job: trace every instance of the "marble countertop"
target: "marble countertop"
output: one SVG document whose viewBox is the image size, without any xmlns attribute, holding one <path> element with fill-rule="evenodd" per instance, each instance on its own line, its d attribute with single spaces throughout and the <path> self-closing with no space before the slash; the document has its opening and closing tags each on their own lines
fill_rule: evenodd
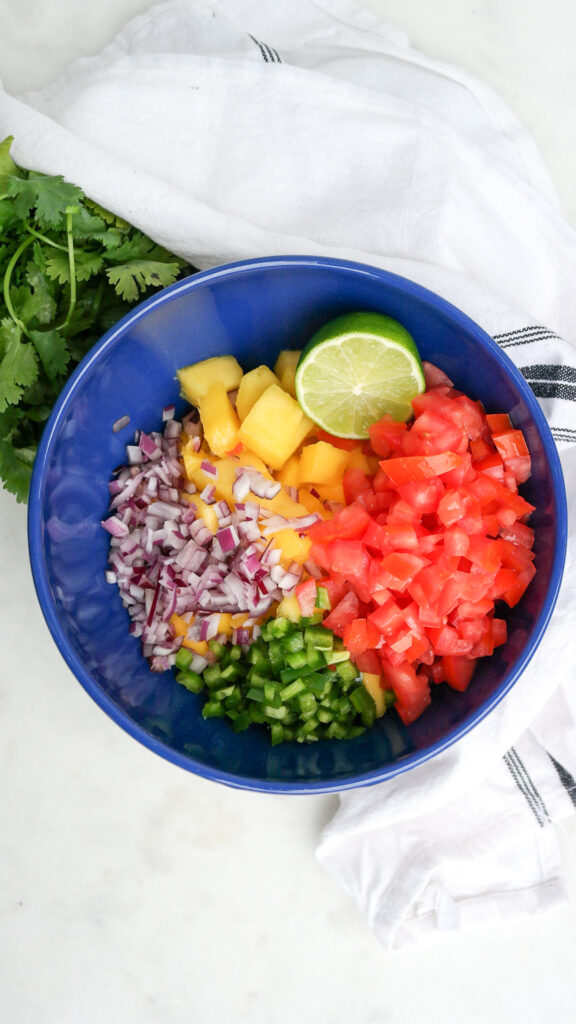
<svg viewBox="0 0 576 1024">
<path fill-rule="evenodd" d="M 335 810 L 336 797 L 274 797 L 236 791 L 196 778 L 154 756 L 114 725 L 87 696 L 66 667 L 52 641 L 37 604 L 27 560 L 25 509 L 0 491 L 0 643 L 3 651 L 0 691 L 0 1019 L 8 1024 L 210 1024 L 245 1021 L 255 1024 L 338 1024 L 345 1019 L 357 1024 L 486 1024 L 572 1022 L 576 1003 L 576 975 L 573 964 L 576 924 L 576 820 L 563 824 L 561 839 L 572 902 L 541 917 L 481 928 L 462 935 L 441 935 L 403 953 L 384 952 L 349 899 L 318 866 L 313 855 L 320 831 Z M 363 4 L 407 32 L 417 47 L 476 73 L 501 93 L 535 136 L 555 182 L 568 219 L 576 226 L 576 146 L 570 133 L 576 99 L 576 66 L 572 58 L 576 10 L 561 0 L 537 2 L 477 0 L 362 0 Z M 129 16 L 149 7 L 148 0 L 100 0 L 97 4 L 52 0 L 1 0 L 0 74 L 9 92 L 44 85 L 75 56 L 98 51 Z"/>
</svg>

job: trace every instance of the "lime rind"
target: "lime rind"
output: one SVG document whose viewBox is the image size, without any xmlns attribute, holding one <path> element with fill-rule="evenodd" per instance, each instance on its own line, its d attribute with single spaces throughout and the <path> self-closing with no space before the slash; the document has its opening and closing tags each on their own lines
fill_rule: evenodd
<svg viewBox="0 0 576 1024">
<path fill-rule="evenodd" d="M 424 376 L 417 348 L 412 338 L 402 326 L 388 317 L 362 313 L 349 315 L 332 322 L 318 332 L 303 351 L 296 373 L 296 394 L 305 414 L 322 428 L 336 436 L 361 439 L 368 436 L 368 427 L 386 413 L 398 420 L 407 420 L 412 414 L 411 399 L 425 388 Z M 378 327 L 376 332 L 367 329 L 369 325 Z"/>
</svg>

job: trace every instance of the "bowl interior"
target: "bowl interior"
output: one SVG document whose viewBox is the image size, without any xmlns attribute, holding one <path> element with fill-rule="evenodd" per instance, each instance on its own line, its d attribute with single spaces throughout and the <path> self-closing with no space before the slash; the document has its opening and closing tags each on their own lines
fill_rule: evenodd
<svg viewBox="0 0 576 1024">
<path fill-rule="evenodd" d="M 64 392 L 46 430 L 35 466 L 30 502 L 29 532 L 32 567 L 41 605 L 56 642 L 80 682 L 111 717 L 141 741 L 172 761 L 206 776 L 243 787 L 298 792 L 335 790 L 379 780 L 397 773 L 442 749 L 483 717 L 512 684 L 536 647 L 553 607 L 562 571 L 566 518 L 560 465 L 547 425 L 527 385 L 496 345 L 470 320 L 432 293 L 383 271 L 341 261 L 277 257 L 205 272 L 175 285 L 138 307 L 91 351 Z M 162 406 L 175 401 L 178 414 L 184 410 L 174 373 L 178 367 L 216 354 L 233 353 L 245 368 L 273 363 L 281 348 L 301 348 L 318 327 L 333 317 L 358 308 L 384 312 L 401 321 L 413 335 L 423 358 L 437 362 L 468 395 L 482 400 L 488 411 L 507 411 L 525 434 L 533 460 L 533 474 L 523 493 L 537 508 L 534 517 L 537 574 L 519 606 L 507 614 L 510 641 L 491 658 L 479 663 L 473 684 L 464 695 L 437 686 L 432 707 L 409 729 L 390 713 L 362 737 L 349 741 L 272 747 L 257 728 L 236 736 L 224 721 L 201 719 L 199 698 L 176 683 L 172 673 L 150 673 L 137 641 L 128 635 L 129 620 L 116 588 L 104 582 L 109 537 L 99 524 L 107 513 L 108 483 L 114 468 L 123 463 L 135 429 L 160 429 Z M 115 434 L 112 424 L 127 414 L 130 424 Z"/>
</svg>

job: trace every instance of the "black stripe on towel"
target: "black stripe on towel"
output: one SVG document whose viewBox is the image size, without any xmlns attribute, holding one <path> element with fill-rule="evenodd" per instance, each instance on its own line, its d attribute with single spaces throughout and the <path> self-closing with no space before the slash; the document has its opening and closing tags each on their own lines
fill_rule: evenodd
<svg viewBox="0 0 576 1024">
<path fill-rule="evenodd" d="M 574 806 L 576 806 L 576 781 L 570 773 L 549 753 L 548 754 L 563 786 L 567 792 Z"/>
<path fill-rule="evenodd" d="M 494 339 L 504 344 L 506 340 L 519 337 L 523 335 L 530 335 L 541 334 L 545 336 L 556 336 L 546 327 L 542 325 L 529 325 L 519 329 L 494 335 Z"/>
<path fill-rule="evenodd" d="M 276 49 L 271 47 L 269 44 L 265 43 L 263 44 L 268 51 L 270 55 L 272 62 L 282 63 L 281 57 Z"/>
<path fill-rule="evenodd" d="M 532 390 L 536 397 L 541 398 L 551 398 L 560 399 L 568 401 L 576 401 L 576 384 L 571 384 L 552 381 L 541 381 L 531 382 L 529 383 Z"/>
<path fill-rule="evenodd" d="M 544 801 L 536 787 L 534 780 L 530 775 L 526 767 L 515 748 L 511 748 L 510 752 L 515 760 L 525 780 L 528 787 L 532 794 L 535 801 L 539 807 L 541 812 L 546 819 L 550 820 L 550 816 L 546 807 Z"/>
<path fill-rule="evenodd" d="M 515 782 L 533 813 L 540 827 L 545 827 L 546 821 L 549 817 L 547 810 L 542 800 L 524 766 L 513 747 L 504 757 L 504 761 Z"/>
<path fill-rule="evenodd" d="M 264 45 L 255 38 L 255 37 L 248 33 L 249 37 L 259 48 L 262 56 L 265 62 L 270 62 L 270 58 L 263 46 Z"/>
<path fill-rule="evenodd" d="M 535 364 L 519 368 L 526 379 L 531 382 L 540 380 L 551 381 L 562 381 L 576 383 L 576 368 L 566 365 L 553 365 Z"/>
<path fill-rule="evenodd" d="M 551 432 L 553 436 L 559 440 L 566 441 L 576 441 L 576 430 L 568 428 L 560 427 L 551 427 Z"/>
<path fill-rule="evenodd" d="M 267 44 L 257 39 L 248 32 L 249 37 L 259 48 L 265 62 L 282 63 L 281 57 L 278 52 Z"/>
</svg>

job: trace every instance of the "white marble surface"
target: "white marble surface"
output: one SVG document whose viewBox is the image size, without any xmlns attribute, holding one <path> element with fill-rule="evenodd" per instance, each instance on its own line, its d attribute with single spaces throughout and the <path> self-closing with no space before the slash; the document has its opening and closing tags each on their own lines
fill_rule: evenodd
<svg viewBox="0 0 576 1024">
<path fill-rule="evenodd" d="M 193 777 L 154 756 L 113 725 L 80 688 L 54 648 L 36 601 L 27 561 L 25 510 L 0 492 L 0 644 L 3 651 L 0 695 L 0 1019 L 7 1024 L 212 1024 L 244 1020 L 259 1024 L 337 1024 L 344 1019 L 359 1024 L 486 1024 L 573 1022 L 576 1002 L 576 973 L 573 967 L 576 924 L 576 821 L 566 823 L 561 836 L 572 903 L 543 917 L 436 938 L 413 950 L 391 954 L 381 950 L 350 901 L 317 866 L 313 853 L 320 829 L 335 807 L 334 797 L 284 798 L 237 792 Z M 363 0 L 365 5 L 407 31 L 419 48 L 477 73 L 501 93 L 533 132 L 547 161 L 569 219 L 576 225 L 576 146 L 572 131 L 576 84 L 573 44 L 576 10 L 564 0 L 434 0 Z M 0 0 L 0 75 L 11 92 L 45 84 L 75 56 L 98 51 L 129 15 L 148 8 L 148 0 Z"/>
</svg>

